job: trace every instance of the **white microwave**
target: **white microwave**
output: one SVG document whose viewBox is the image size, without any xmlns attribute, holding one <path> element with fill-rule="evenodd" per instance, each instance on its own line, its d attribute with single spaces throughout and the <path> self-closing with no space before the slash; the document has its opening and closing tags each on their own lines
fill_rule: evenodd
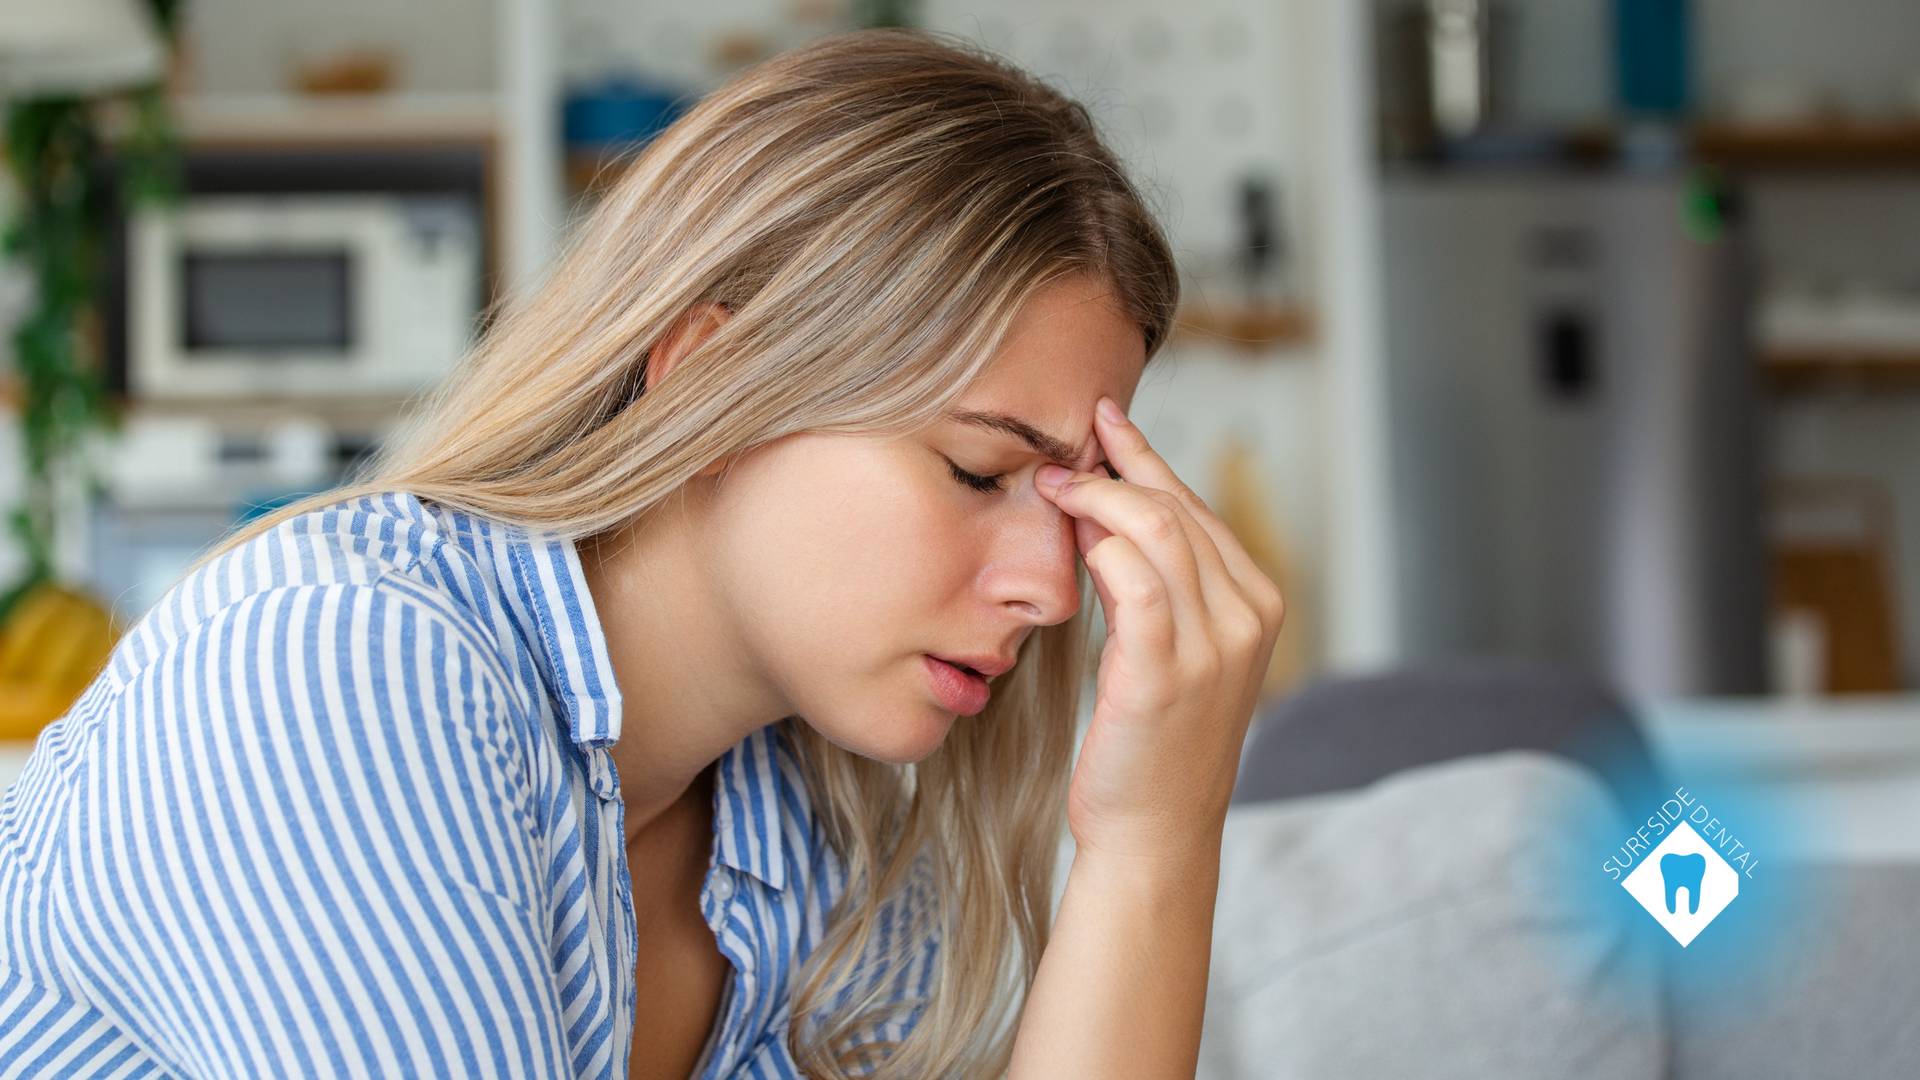
<svg viewBox="0 0 1920 1080">
<path fill-rule="evenodd" d="M 139 213 L 129 225 L 129 388 L 136 396 L 160 399 L 405 396 L 426 389 L 449 370 L 470 345 L 481 306 L 482 283 L 479 214 L 471 199 L 456 195 L 192 195 L 175 206 Z"/>
</svg>

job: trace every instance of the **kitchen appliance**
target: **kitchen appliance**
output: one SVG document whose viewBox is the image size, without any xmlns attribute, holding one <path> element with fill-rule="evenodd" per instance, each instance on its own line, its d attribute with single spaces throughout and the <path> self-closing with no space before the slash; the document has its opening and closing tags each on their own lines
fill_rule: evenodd
<svg viewBox="0 0 1920 1080">
<path fill-rule="evenodd" d="M 472 200 L 457 194 L 190 195 L 177 207 L 141 212 L 129 227 L 129 389 L 150 400 L 312 397 L 401 397 L 423 390 L 448 371 L 468 347 L 480 309 L 483 283 L 479 212 Z"/>
<path fill-rule="evenodd" d="M 1704 194 L 1681 175 L 1456 170 L 1392 176 L 1382 190 L 1386 331 L 1403 642 L 1411 660 L 1506 655 L 1558 662 L 1588 671 L 1633 697 L 1763 691 L 1766 685 L 1767 569 L 1758 429 L 1757 367 L 1749 344 L 1742 232 L 1730 213 L 1707 220 L 1699 211 Z"/>
</svg>

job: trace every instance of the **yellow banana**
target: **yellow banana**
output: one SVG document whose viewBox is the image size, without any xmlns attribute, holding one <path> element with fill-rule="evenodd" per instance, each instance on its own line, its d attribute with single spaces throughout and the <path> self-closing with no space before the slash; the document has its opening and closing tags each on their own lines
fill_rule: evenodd
<svg viewBox="0 0 1920 1080">
<path fill-rule="evenodd" d="M 0 629 L 0 739 L 29 739 L 68 709 L 105 662 L 117 637 L 107 609 L 84 595 L 52 585 L 42 585 L 21 598 Z"/>
</svg>

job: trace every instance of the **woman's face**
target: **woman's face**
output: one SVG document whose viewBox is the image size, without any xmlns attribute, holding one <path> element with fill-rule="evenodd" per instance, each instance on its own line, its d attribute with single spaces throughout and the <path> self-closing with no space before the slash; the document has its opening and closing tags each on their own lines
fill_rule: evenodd
<svg viewBox="0 0 1920 1080">
<path fill-rule="evenodd" d="M 1023 641 L 1035 628 L 1064 622 L 1078 609 L 1072 520 L 1034 490 L 1034 472 L 1048 462 L 1089 470 L 1104 460 L 1091 426 L 1102 395 L 1128 406 L 1146 360 L 1141 331 L 1102 282 L 1077 276 L 1043 289 L 1023 307 L 1001 352 L 939 422 L 909 437 L 803 434 L 776 441 L 737 460 L 715 487 L 708 506 L 714 587 L 767 690 L 838 746 L 892 763 L 916 761 L 936 749 L 957 715 L 973 715 L 986 706 L 991 680 L 1011 667 Z"/>
</svg>

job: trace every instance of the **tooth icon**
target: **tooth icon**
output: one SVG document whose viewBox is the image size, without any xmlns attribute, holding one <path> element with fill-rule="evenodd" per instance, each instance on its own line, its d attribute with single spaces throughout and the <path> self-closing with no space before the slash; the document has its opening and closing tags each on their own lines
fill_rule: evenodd
<svg viewBox="0 0 1920 1080">
<path fill-rule="evenodd" d="M 1635 866 L 1621 881 L 1622 887 L 1684 948 L 1742 893 L 1743 874 L 1685 822 L 1676 823 L 1659 845 L 1644 853 Z M 1749 853 L 1742 853 L 1741 867 L 1750 871 L 1755 863 Z M 1682 887 L 1688 891 L 1688 901 L 1683 909 L 1678 904 L 1677 893 Z"/>
<path fill-rule="evenodd" d="M 1684 886 L 1688 892 L 1688 914 L 1697 914 L 1699 910 L 1701 887 L 1707 864 L 1703 853 L 1688 854 L 1667 854 L 1660 861 L 1660 870 L 1664 885 L 1666 910 L 1670 913 L 1676 913 L 1676 890 Z"/>
</svg>

